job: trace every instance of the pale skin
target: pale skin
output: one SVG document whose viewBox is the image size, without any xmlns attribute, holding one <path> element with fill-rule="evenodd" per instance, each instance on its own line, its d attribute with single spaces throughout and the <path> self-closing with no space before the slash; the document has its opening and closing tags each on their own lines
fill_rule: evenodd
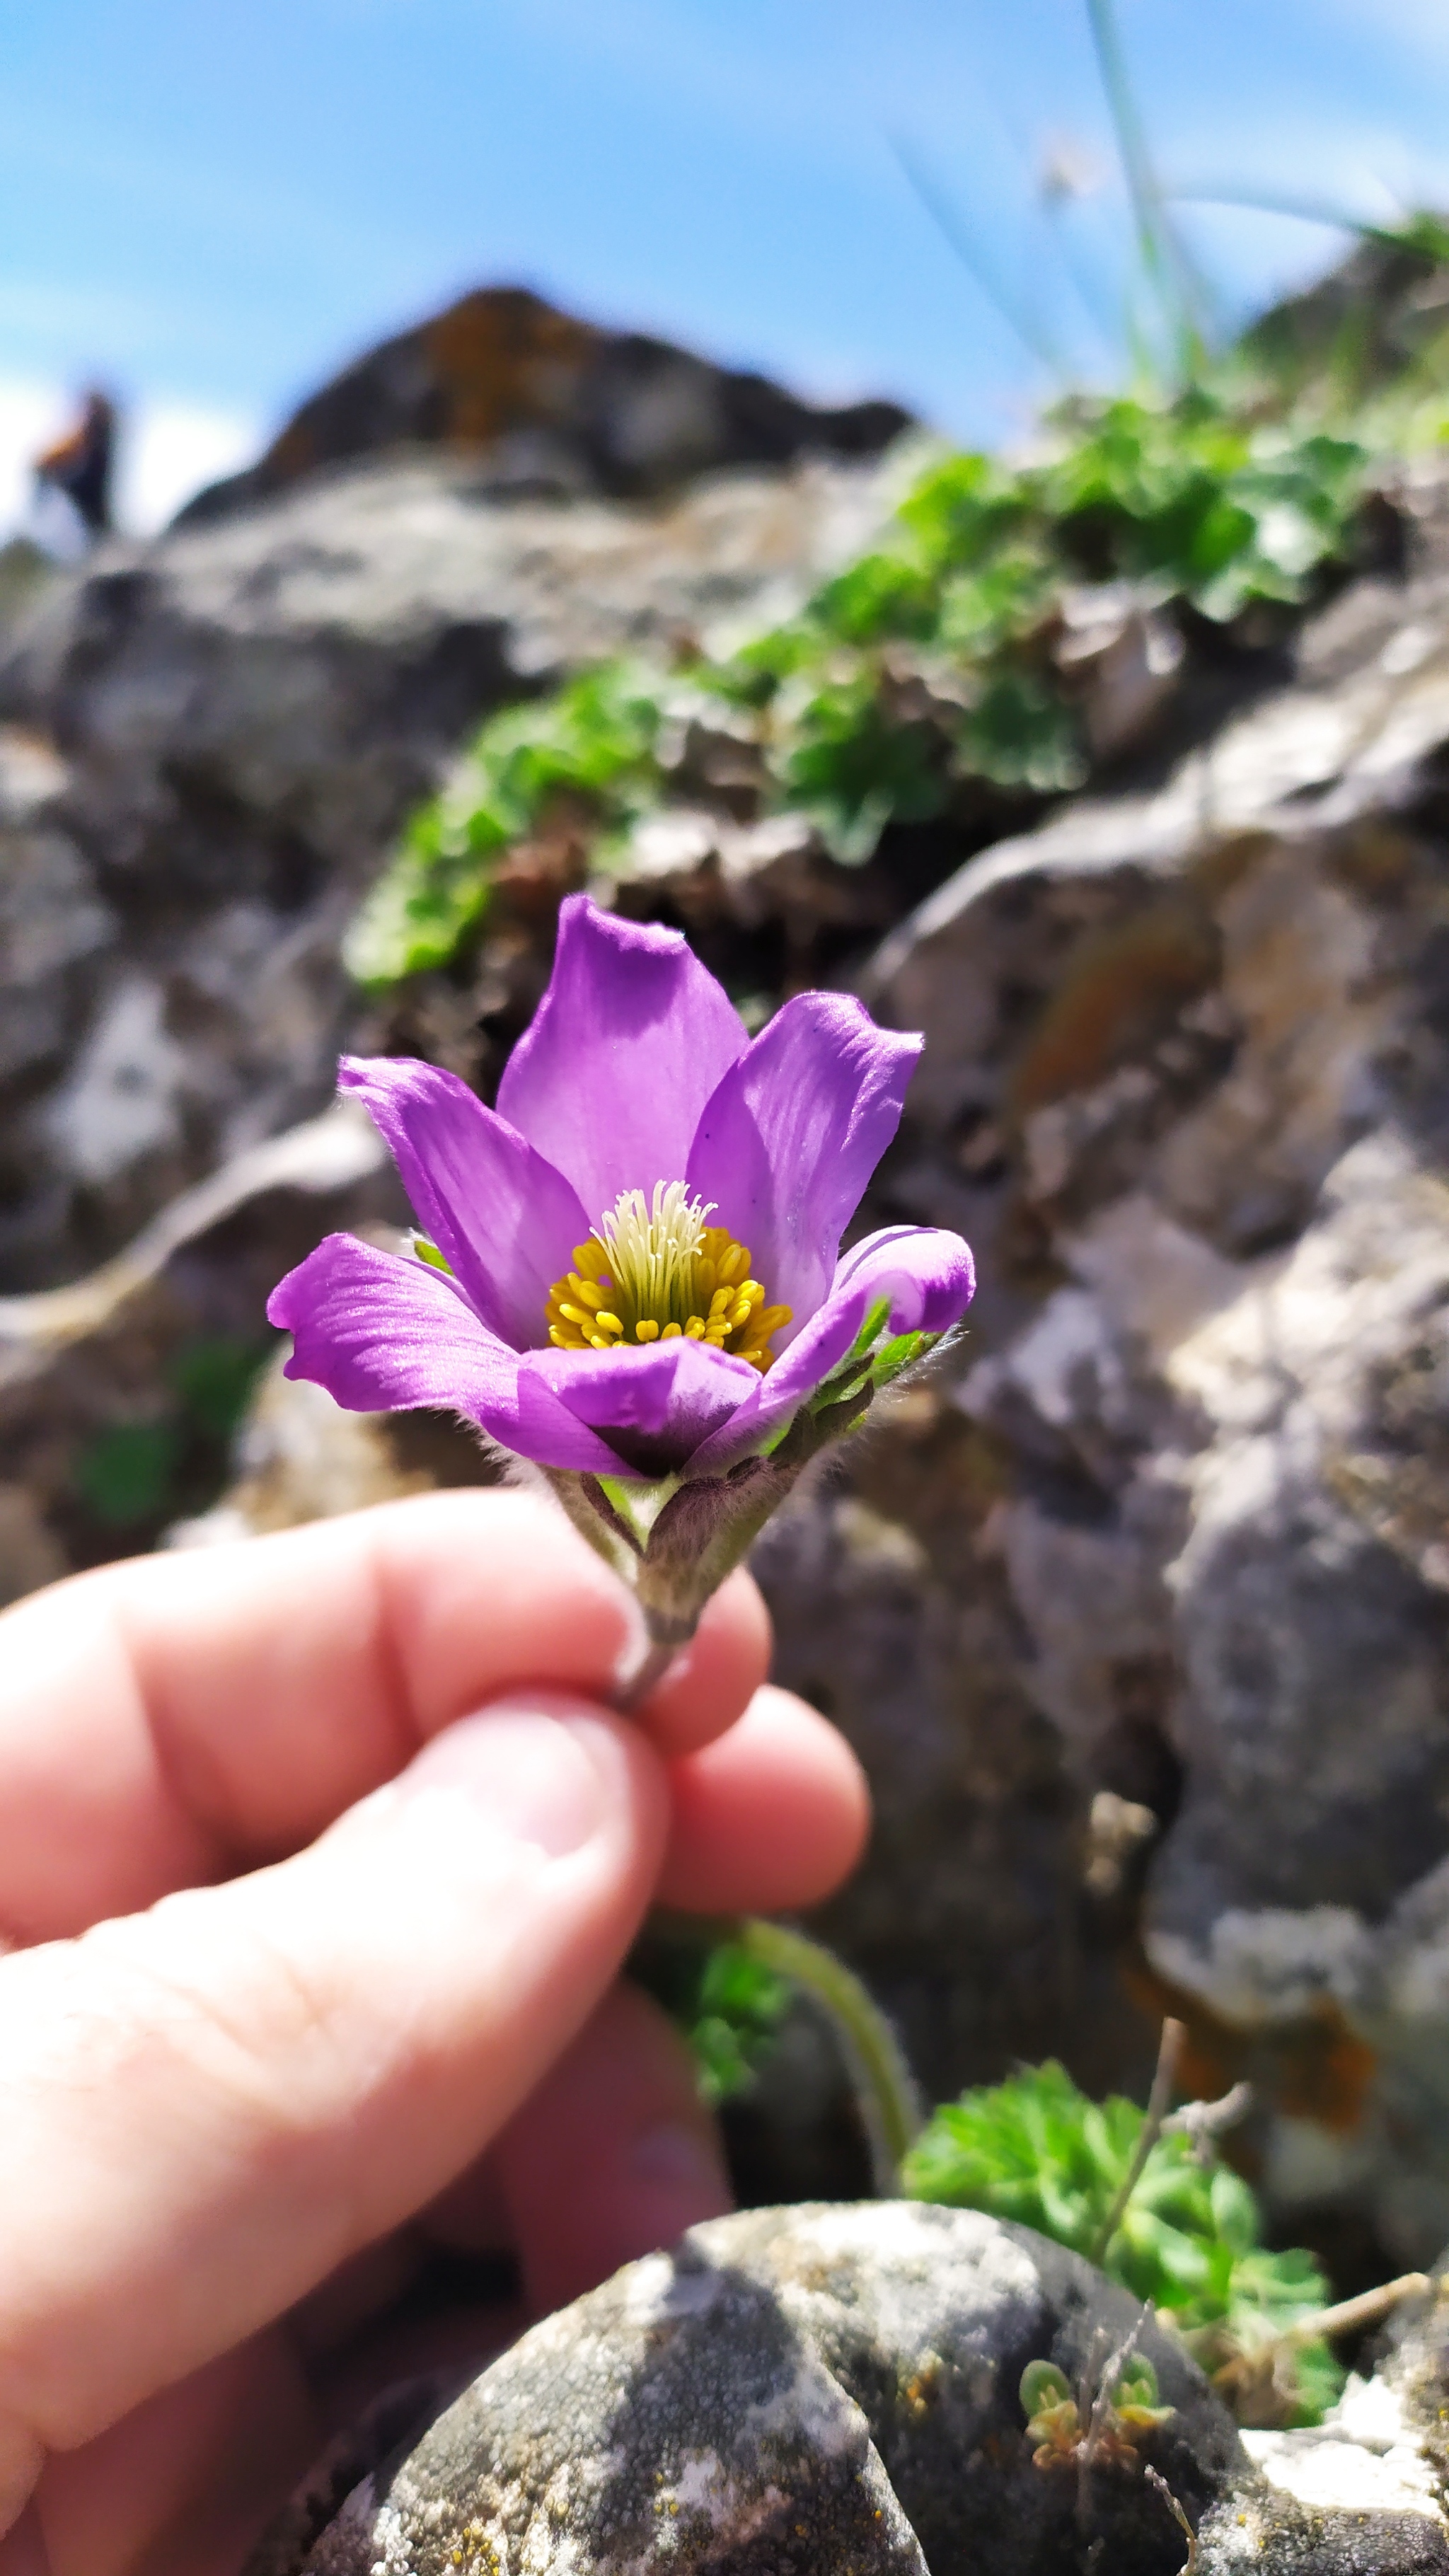
<svg viewBox="0 0 1449 2576">
<path fill-rule="evenodd" d="M 266 2518 L 322 2445 L 380 2386 L 431 2361 L 495 2349 L 510 2331 L 729 2203 L 718 2146 L 675 2033 L 617 1971 L 649 1904 L 767 1912 L 811 1903 L 850 1869 L 867 1830 L 864 1784 L 844 1743 L 804 1704 L 764 1684 L 770 1643 L 764 1605 L 743 1574 L 717 1595 L 689 1652 L 629 1720 L 607 1704 L 638 1643 L 628 1598 L 550 1506 L 515 1494 L 431 1496 L 236 1547 L 139 1560 L 59 1584 L 0 1617 L 0 2526 L 0 2576 L 233 2576 Z M 523 2309 L 408 2300 L 426 2266 L 507 2248 L 518 2257 Z"/>
</svg>

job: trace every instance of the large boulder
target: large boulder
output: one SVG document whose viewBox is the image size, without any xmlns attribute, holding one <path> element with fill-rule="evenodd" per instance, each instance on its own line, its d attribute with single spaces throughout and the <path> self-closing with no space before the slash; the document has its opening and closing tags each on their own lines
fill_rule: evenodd
<svg viewBox="0 0 1449 2576">
<path fill-rule="evenodd" d="M 883 1798 L 883 1839 L 829 1921 L 892 2002 L 933 2089 L 1058 2043 L 1090 2083 L 1125 2056 L 1127 2001 L 1182 2013 L 1192 2031 L 1194 2090 L 1251 2075 L 1260 2105 L 1252 2149 L 1278 2223 L 1331 2240 L 1334 2212 L 1366 2211 L 1391 2258 L 1421 2262 L 1449 2234 L 1449 1449 L 1449 928 L 1441 776 L 1449 729 L 1449 584 L 1436 573 L 1408 592 L 1367 584 L 1307 631 L 1298 685 L 1240 719 L 1150 796 L 1079 802 L 1033 834 L 979 856 L 885 944 L 864 982 L 878 1012 L 927 1036 L 906 1132 L 878 1193 L 884 1215 L 957 1223 L 975 1244 L 983 1287 L 960 1347 L 860 1452 L 846 1483 L 778 1523 L 757 1554 L 781 1627 L 781 1670 L 829 1706 L 865 1751 Z"/>
<path fill-rule="evenodd" d="M 821 889 L 819 854 L 762 826 L 718 849 L 672 819 L 652 877 L 643 860 L 620 898 L 706 922 L 727 898 L 742 975 L 735 988 L 767 1003 L 802 951 L 775 912 L 747 953 L 767 877 L 772 903 L 840 906 L 843 971 L 883 1016 L 928 1034 L 904 1132 L 863 1216 L 957 1224 L 976 1244 L 982 1291 L 934 1379 L 905 1390 L 826 1488 L 768 1530 L 755 1561 L 777 1617 L 777 1670 L 829 1709 L 872 1773 L 881 1826 L 864 1867 L 825 1926 L 880 1990 L 935 2096 L 1056 2052 L 1092 2090 L 1143 2084 L 1165 2008 L 1190 2021 L 1194 2089 L 1251 2075 L 1260 2107 L 1250 2147 L 1278 2219 L 1331 2251 L 1365 2218 L 1395 2259 L 1420 2261 L 1449 2233 L 1449 901 L 1445 901 L 1443 776 L 1449 751 L 1449 582 L 1441 569 L 1443 491 L 1425 488 L 1425 568 L 1411 581 L 1361 580 L 1305 626 L 1294 676 L 1136 792 L 1083 798 L 973 859 L 859 964 L 870 925 L 890 918 L 895 848 Z M 411 801 L 487 706 L 631 642 L 661 648 L 719 618 L 771 618 L 866 538 L 882 507 L 880 478 L 855 467 L 720 477 L 663 509 L 591 500 L 561 506 L 480 494 L 477 471 L 445 456 L 356 469 L 58 583 L 0 667 L 1 1582 L 13 1591 L 174 1519 L 224 1526 L 275 1523 L 384 1489 L 393 1468 L 373 1443 L 327 1446 L 325 1416 L 289 1414 L 270 1383 L 227 1522 L 206 1521 L 209 1492 L 172 1492 L 119 1540 L 76 1502 L 76 1461 L 94 1432 L 173 1427 L 178 1342 L 255 1329 L 269 1281 L 331 1223 L 397 1223 L 406 1213 L 374 1150 L 317 1132 L 342 1044 L 397 1041 L 346 984 L 338 931 Z M 539 882 L 476 979 L 436 994 L 403 1041 L 486 1080 L 545 974 L 557 884 Z M 475 1452 L 439 1430 L 427 1457 L 439 1474 L 476 1474 Z M 386 1436 L 403 1487 L 424 1470 Z"/>
<path fill-rule="evenodd" d="M 1106 2565 L 1118 2576 L 1177 2576 L 1184 2562 L 1211 2576 L 1249 2564 L 1263 2576 L 1436 2576 L 1449 2567 L 1449 2532 L 1426 2477 L 1373 2477 L 1374 2455 L 1361 2454 L 1372 2501 L 1307 2506 L 1252 2464 L 1230 2420 L 1172 2336 L 1086 2263 L 1034 2234 L 973 2213 L 889 2203 L 755 2212 L 693 2229 L 672 2253 L 649 2256 L 536 2328 L 441 2408 L 429 2390 L 388 2402 L 367 2433 L 340 2443 L 251 2558 L 247 2576 L 438 2576 L 565 2567 L 579 2576 L 621 2576 L 658 2565 L 696 2576 L 1067 2576 Z M 1053 2364 L 1079 2399 L 1075 2424 L 1044 2460 L 1018 2391 L 1031 2362 Z M 1166 2416 L 1150 2428 L 1100 2415 L 1132 2353 L 1151 2363 Z"/>
<path fill-rule="evenodd" d="M 490 498 L 473 467 L 444 456 L 355 468 L 227 523 L 97 555 L 83 573 L 58 582 L 0 659 L 0 943 L 0 1121 L 6 1135 L 0 1217 L 0 1286 L 29 1290 L 70 1280 L 113 1252 L 171 1196 L 238 1152 L 326 1105 L 340 1048 L 378 1035 L 338 959 L 342 931 L 404 817 L 486 713 L 597 657 L 637 647 L 666 651 L 722 618 L 783 614 L 877 524 L 883 504 L 870 469 L 815 464 L 781 475 L 731 475 L 697 485 L 667 509 Z M 547 963 L 529 950 L 513 1015 L 527 1014 Z"/>
<path fill-rule="evenodd" d="M 480 288 L 365 354 L 302 404 L 254 466 L 206 489 L 185 507 L 177 524 L 193 525 L 232 515 L 327 467 L 408 446 L 444 446 L 472 457 L 494 486 L 633 496 L 662 493 L 704 472 L 739 466 L 783 467 L 806 454 L 875 457 L 909 422 L 906 412 L 885 400 L 822 408 L 805 403 L 756 373 L 730 370 L 654 337 L 586 324 L 521 287 Z"/>
</svg>

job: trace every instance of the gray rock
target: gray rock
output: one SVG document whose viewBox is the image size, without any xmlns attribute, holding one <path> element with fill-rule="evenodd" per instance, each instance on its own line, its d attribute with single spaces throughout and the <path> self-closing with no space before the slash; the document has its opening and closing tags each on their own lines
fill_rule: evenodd
<svg viewBox="0 0 1449 2576">
<path fill-rule="evenodd" d="M 64 1056 L 73 1025 L 72 996 L 85 963 L 115 935 L 115 918 L 98 896 L 94 876 L 73 840 L 54 819 L 67 784 L 67 770 L 45 742 L 12 729 L 0 731 L 0 1096 L 19 1080 L 55 1067 Z"/>
<path fill-rule="evenodd" d="M 478 290 L 367 353 L 300 406 L 255 466 L 195 496 L 177 523 L 193 525 L 229 516 L 340 460 L 402 447 L 441 444 L 472 453 L 493 485 L 634 495 L 661 493 L 702 472 L 738 465 L 779 466 L 808 453 L 873 457 L 908 425 L 908 414 L 882 400 L 826 410 L 807 405 L 758 375 L 726 370 L 693 353 L 636 332 L 609 331 L 564 313 L 523 288 L 494 286 Z"/>
<path fill-rule="evenodd" d="M 1149 2461 L 1200 2535 L 1203 2576 L 1250 2564 L 1267 2576 L 1406 2576 L 1449 2568 L 1444 2519 L 1428 2497 L 1389 2509 L 1306 2508 L 1252 2467 L 1230 2421 L 1172 2337 L 1084 2263 L 1030 2232 L 972 2213 L 893 2203 L 757 2212 L 704 2225 L 535 2328 L 418 2431 L 418 2403 L 404 2392 L 363 2453 L 355 2441 L 323 2468 L 252 2558 L 247 2576 L 437 2576 L 455 2568 L 514 2572 L 559 2565 L 586 2576 L 658 2566 L 746 2575 L 889 2569 L 936 2576 L 1031 2576 L 1107 2565 L 1119 2576 L 1174 2576 L 1184 2557 L 1181 2530 L 1143 2470 Z M 1173 2413 L 1114 2462 L 1035 2464 L 1017 2388 L 1026 2363 L 1047 2358 L 1091 2394 L 1134 2333 Z"/>
<path fill-rule="evenodd" d="M 79 1465 L 97 1441 L 122 1426 L 157 1422 L 175 1402 L 175 1356 L 221 1338 L 253 1345 L 269 1286 L 331 1223 L 388 1234 L 383 1218 L 404 1213 L 376 1130 L 349 1105 L 340 1102 L 314 1119 L 250 1148 L 169 1203 L 118 1254 L 70 1285 L 0 1299 L 0 1443 L 9 1481 L 0 1486 L 0 1592 L 9 1599 L 138 1539 L 149 1542 L 177 1512 L 160 1502 L 137 1529 L 109 1529 L 85 1518 L 78 1487 Z M 347 1464 L 336 1457 L 325 1426 L 309 1418 L 269 1444 L 266 1424 L 280 1400 L 265 1381 L 251 1455 L 240 1463 L 244 1490 L 256 1498 L 258 1528 L 412 1489 L 423 1469 L 364 1472 L 364 1461 L 387 1447 L 377 1425 L 345 1415 Z M 297 1508 L 277 1510 L 277 1489 L 293 1492 Z"/>
<path fill-rule="evenodd" d="M 494 708 L 601 654 L 672 646 L 724 619 L 783 615 L 879 521 L 885 503 L 871 467 L 807 462 L 789 473 L 716 476 L 660 507 L 497 498 L 467 462 L 443 455 L 342 469 L 226 524 L 168 535 L 147 548 L 108 547 L 50 590 L 0 650 L 0 927 L 0 1092 L 10 1169 L 0 1211 L 0 1284 L 39 1289 L 73 1278 L 119 1247 L 171 1196 L 244 1149 L 324 1107 L 343 1046 L 378 1035 L 338 959 L 340 935 L 411 804 L 438 784 L 463 738 Z M 469 1030 L 480 1004 L 456 997 Z"/>
<path fill-rule="evenodd" d="M 1251 2074 L 1264 2188 L 1282 2226 L 1352 2207 L 1369 2213 L 1392 2259 L 1423 2262 L 1449 2230 L 1449 1825 L 1445 1389 L 1449 1357 L 1449 1022 L 1438 764 L 1449 735 L 1449 589 L 1438 575 L 1405 592 L 1367 583 L 1306 633 L 1303 683 L 1241 718 L 1150 796 L 1082 801 L 1036 832 L 979 856 L 884 944 L 863 987 L 886 1019 L 928 1032 L 907 1132 L 880 1185 L 877 1215 L 957 1223 L 975 1244 L 983 1287 L 960 1349 L 851 1462 L 847 1489 L 801 1505 L 759 1551 L 783 1633 L 783 1670 L 842 1718 L 883 1787 L 886 1840 L 829 1920 L 900 2016 L 927 2084 L 938 2091 L 1055 2044 L 1088 2082 L 1143 2078 L 1123 1989 L 1188 2016 L 1203 2090 Z M 1155 1820 L 1095 1881 L 1090 1817 L 1105 1794 Z"/>
</svg>

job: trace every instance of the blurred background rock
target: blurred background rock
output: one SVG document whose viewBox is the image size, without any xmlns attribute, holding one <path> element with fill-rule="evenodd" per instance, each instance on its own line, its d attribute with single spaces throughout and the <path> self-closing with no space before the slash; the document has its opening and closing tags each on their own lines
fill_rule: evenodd
<svg viewBox="0 0 1449 2576">
<path fill-rule="evenodd" d="M 778 1672 L 841 1723 L 871 1770 L 881 1819 L 867 1864 L 822 1920 L 889 2007 L 933 2095 L 1055 2053 L 1089 2089 L 1143 2088 L 1163 2008 L 1189 2022 L 1195 2091 L 1251 2076 L 1260 2106 L 1246 2149 L 1277 2221 L 1329 2252 L 1340 2286 L 1433 2254 L 1449 2232 L 1449 518 L 1439 421 L 1449 397 L 1449 241 L 1434 226 L 1368 229 L 1328 276 L 1222 342 L 1273 403 L 1358 422 L 1411 384 L 1333 554 L 1273 614 L 1214 619 L 1151 580 L 1084 578 L 1032 630 L 1031 649 L 1076 730 L 1081 778 L 982 775 L 844 853 L 802 799 L 772 799 L 753 736 L 696 732 L 662 801 L 601 865 L 596 815 L 563 799 L 492 866 L 486 917 L 444 963 L 360 987 L 341 942 L 421 801 L 447 788 L 483 720 L 620 654 L 672 671 L 788 622 L 889 535 L 922 455 L 910 416 L 1022 431 L 1045 366 L 1031 300 L 1002 292 L 998 236 L 966 232 L 984 289 L 895 170 L 941 334 L 993 383 L 994 422 L 903 363 L 839 399 L 493 282 L 382 338 L 209 479 L 200 443 L 175 525 L 139 535 L 109 471 L 125 444 L 124 388 L 30 438 L 20 528 L 0 568 L 0 1596 L 156 1542 L 190 1546 L 491 1472 L 467 1436 L 433 1417 L 357 1420 L 283 1378 L 262 1309 L 273 1280 L 331 1226 L 387 1237 L 408 1215 L 371 1131 L 329 1102 L 340 1048 L 420 1051 L 489 1091 L 547 976 L 558 901 L 574 886 L 686 929 L 756 1021 L 804 981 L 845 984 L 928 1043 L 905 1127 L 863 1218 L 955 1224 L 976 1245 L 982 1288 L 960 1351 L 869 1430 L 842 1474 L 771 1528 L 756 1557 L 778 1623 Z M 773 2144 L 739 2134 L 762 2185 L 820 2177 L 778 2102 Z M 943 672 L 890 666 L 904 723 L 939 724 Z M 1032 149 L 1026 202 L 1045 219 L 1080 192 Z M 800 2040 L 800 2086 L 827 2107 L 831 2081 Z M 849 286 L 862 307 L 888 298 L 879 270 Z"/>
</svg>

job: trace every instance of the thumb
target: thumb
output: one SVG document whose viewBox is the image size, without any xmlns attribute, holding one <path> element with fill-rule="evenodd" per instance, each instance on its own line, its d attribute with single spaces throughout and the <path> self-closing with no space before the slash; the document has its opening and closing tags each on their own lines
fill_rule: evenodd
<svg viewBox="0 0 1449 2576">
<path fill-rule="evenodd" d="M 303 1854 L 225 1885 L 168 1896 L 151 1910 L 0 1961 L 0 2533 L 16 2518 L 50 2448 L 70 2449 L 278 2315 L 349 2253 L 403 2220 L 444 2186 L 511 2115 L 607 1990 L 648 1898 L 666 1830 L 663 1774 L 637 1732 L 575 1700 L 539 1695 L 494 1706 L 438 1735 L 403 1774 L 346 1814 Z"/>
</svg>

